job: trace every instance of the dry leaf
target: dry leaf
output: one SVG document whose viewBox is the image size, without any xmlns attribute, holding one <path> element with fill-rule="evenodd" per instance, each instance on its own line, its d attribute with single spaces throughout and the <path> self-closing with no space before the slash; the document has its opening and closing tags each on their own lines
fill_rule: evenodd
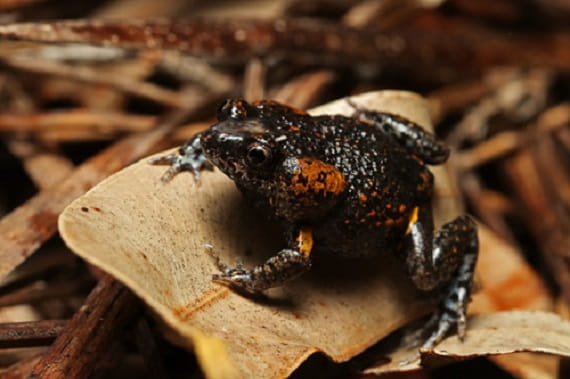
<svg viewBox="0 0 570 379">
<path fill-rule="evenodd" d="M 179 175 L 166 185 L 159 180 L 165 167 L 150 166 L 145 159 L 110 177 L 70 205 L 59 218 L 60 232 L 67 243 L 77 254 L 106 271 L 124 283 L 138 295 L 172 328 L 178 332 L 186 346 L 192 345 L 207 376 L 217 378 L 255 373 L 257 378 L 286 377 L 313 352 L 322 351 L 336 361 L 345 361 L 412 319 L 430 311 L 431 307 L 412 287 L 397 263 L 386 257 L 366 261 L 333 259 L 315 261 L 313 272 L 285 286 L 268 291 L 268 300 L 253 301 L 212 282 L 209 277 L 217 270 L 204 245 L 210 245 L 227 263 L 241 257 L 248 265 L 259 263 L 283 246 L 281 235 L 245 203 L 232 182 L 219 172 L 204 172 L 200 185 L 195 184 L 191 175 Z M 367 93 L 351 99 L 361 106 L 403 115 L 429 125 L 429 115 L 423 99 L 413 94 L 399 92 Z M 353 110 L 344 100 L 314 112 L 352 114 Z"/>
<path fill-rule="evenodd" d="M 534 310 L 553 310 L 553 300 L 541 278 L 522 257 L 522 253 L 483 226 L 479 228 L 480 252 L 477 269 L 477 274 L 482 290 L 475 294 L 469 309 L 471 314 L 481 314 L 515 309 Z M 519 353 L 513 354 L 490 356 L 492 361 L 518 378 L 533 379 L 557 378 L 558 357 L 542 354 Z"/>
<path fill-rule="evenodd" d="M 479 226 L 480 252 L 476 274 L 482 290 L 475 294 L 469 310 L 471 314 L 480 314 L 517 309 L 532 310 L 553 310 L 553 301 L 545 285 L 539 276 L 522 257 L 522 253 L 484 226 Z"/>
<path fill-rule="evenodd" d="M 466 338 L 461 342 L 457 336 L 450 336 L 439 344 L 431 351 L 422 351 L 422 364 L 429 367 L 438 366 L 459 360 L 483 356 L 528 352 L 548 354 L 565 357 L 570 357 L 570 322 L 562 319 L 556 314 L 538 311 L 508 311 L 476 316 L 469 319 L 467 329 Z M 533 378 L 533 376 L 519 375 L 521 371 L 538 374 L 542 377 L 549 377 L 547 373 L 552 370 L 553 363 L 552 359 L 545 359 L 537 360 L 536 356 L 524 355 L 514 355 L 514 361 L 505 360 L 499 363 L 517 376 Z M 366 369 L 362 373 L 378 375 L 395 372 L 416 370 L 421 367 L 415 362 L 405 365 L 399 364 L 414 355 L 413 349 L 404 346 L 386 356 L 390 362 Z M 511 362 L 517 362 L 523 365 L 518 367 L 513 366 Z"/>
<path fill-rule="evenodd" d="M 465 339 L 462 343 L 457 336 L 450 337 L 440 343 L 433 351 L 426 354 L 424 358 L 428 364 L 451 358 L 468 358 L 483 355 L 503 354 L 518 352 L 533 352 L 551 354 L 570 358 L 570 322 L 563 319 L 553 313 L 524 311 L 510 311 L 478 316 L 469 321 L 469 328 Z"/>
</svg>

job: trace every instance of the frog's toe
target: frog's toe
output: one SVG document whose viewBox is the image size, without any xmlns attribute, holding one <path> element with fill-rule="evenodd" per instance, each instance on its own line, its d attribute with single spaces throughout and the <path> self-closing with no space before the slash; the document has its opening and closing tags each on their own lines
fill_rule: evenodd
<svg viewBox="0 0 570 379">
<path fill-rule="evenodd" d="M 160 156 L 154 157 L 148 159 L 148 163 L 152 165 L 167 165 L 171 166 L 176 162 L 178 158 L 178 154 L 168 154 Z"/>
<path fill-rule="evenodd" d="M 455 327 L 460 340 L 464 339 L 466 332 L 466 311 L 469 300 L 469 296 L 466 296 L 467 290 L 461 287 L 452 287 L 442 303 L 439 311 L 431 318 L 426 327 L 434 330 L 428 339 L 423 343 L 422 348 L 427 349 L 431 349 L 438 343 L 445 338 L 448 333 Z"/>
<path fill-rule="evenodd" d="M 212 281 L 236 289 L 240 290 L 244 290 L 248 292 L 255 292 L 253 288 L 251 288 L 252 278 L 252 274 L 249 270 L 238 267 L 234 268 L 227 267 L 220 273 L 212 275 Z"/>
<path fill-rule="evenodd" d="M 449 333 L 452 328 L 458 322 L 452 316 L 447 313 L 437 313 L 437 324 L 428 339 L 425 341 L 421 347 L 423 349 L 431 349 L 442 340 Z"/>
</svg>

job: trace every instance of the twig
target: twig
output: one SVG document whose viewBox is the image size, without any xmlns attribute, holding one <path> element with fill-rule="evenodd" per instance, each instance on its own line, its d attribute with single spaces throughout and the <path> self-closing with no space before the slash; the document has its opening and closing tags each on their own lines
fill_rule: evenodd
<svg viewBox="0 0 570 379">
<path fill-rule="evenodd" d="M 76 280 L 70 283 L 66 281 L 62 282 L 51 283 L 48 285 L 44 282 L 35 282 L 18 289 L 13 290 L 6 294 L 0 295 L 0 307 L 21 304 L 32 304 L 49 300 L 55 298 L 60 298 L 70 296 L 75 294 L 79 294 L 79 292 L 88 288 L 88 285 L 92 284 L 93 280 Z"/>
<path fill-rule="evenodd" d="M 513 64 L 537 64 L 570 71 L 570 53 L 567 48 L 570 36 L 565 33 L 536 35 L 529 37 L 515 37 L 480 29 L 470 31 L 468 26 L 455 33 L 448 31 L 429 31 L 419 34 L 415 31 L 392 33 L 378 33 L 372 29 L 355 29 L 313 20 L 278 19 L 274 21 L 246 20 L 230 20 L 216 21 L 200 19 L 185 20 L 107 21 L 66 21 L 50 23 L 16 24 L 0 26 L 0 37 L 6 39 L 51 42 L 78 42 L 130 48 L 174 49 L 201 57 L 229 59 L 233 62 L 244 61 L 253 56 L 287 56 L 291 58 L 307 58 L 317 62 L 350 65 L 357 63 L 379 63 L 392 68 L 417 69 L 417 62 L 422 62 L 422 68 L 450 67 L 462 72 L 480 71 L 485 67 Z"/>
<path fill-rule="evenodd" d="M 42 354 L 36 354 L 29 357 L 25 358 L 18 362 L 13 364 L 5 369 L 0 371 L 0 376 L 4 379 L 27 379 L 34 366 L 36 365 L 40 358 Z"/>
<path fill-rule="evenodd" d="M 131 132 L 148 130 L 156 121 L 157 117 L 122 113 L 98 112 L 86 109 L 75 109 L 68 111 L 63 111 L 46 113 L 22 114 L 0 114 L 0 132 L 19 132 L 40 133 L 48 131 L 54 131 L 63 133 L 67 130 L 87 130 L 93 133 L 108 133 L 120 131 L 127 131 Z"/>
<path fill-rule="evenodd" d="M 31 347 L 49 345 L 61 333 L 68 320 L 44 320 L 44 321 L 9 323 L 0 324 L 0 348 Z"/>
<path fill-rule="evenodd" d="M 447 116 L 456 112 L 461 112 L 468 106 L 480 100 L 493 89 L 480 80 L 474 80 L 468 82 L 444 86 L 429 94 L 428 99 L 430 106 L 432 115 L 432 119 L 435 125 Z"/>
<path fill-rule="evenodd" d="M 221 71 L 214 68 L 205 61 L 194 57 L 187 56 L 175 51 L 165 51 L 160 56 L 158 63 L 158 67 L 174 75 L 183 81 L 195 82 L 209 89 L 214 92 L 231 92 L 237 86 L 236 81 L 233 77 Z"/>
<path fill-rule="evenodd" d="M 24 167 L 29 176 L 40 190 L 45 190 L 60 182 L 72 172 L 74 167 L 73 163 L 63 155 L 42 149 L 36 144 L 26 141 L 13 139 L 8 142 L 8 147 L 12 153 L 21 159 Z"/>
<path fill-rule="evenodd" d="M 189 114 L 194 109 L 189 107 L 187 111 L 175 113 L 166 120 L 155 130 L 131 136 L 123 139 L 87 161 L 77 168 L 60 184 L 39 193 L 17 209 L 0 219 L 0 279 L 4 277 L 36 250 L 42 243 L 53 235 L 56 231 L 58 215 L 70 202 L 110 174 L 139 158 L 149 153 L 181 119 Z"/>
<path fill-rule="evenodd" d="M 123 91 L 127 93 L 154 101 L 171 107 L 182 108 L 187 104 L 187 101 L 181 93 L 165 89 L 153 84 L 141 81 L 134 80 L 126 76 L 114 74 L 109 72 L 104 73 L 84 66 L 71 66 L 59 62 L 10 56 L 1 56 L 0 59 L 1 64 L 10 68 L 34 73 L 44 75 L 67 78 L 68 79 L 92 84 L 105 85 Z"/>
<path fill-rule="evenodd" d="M 505 176 L 509 179 L 513 193 L 517 196 L 522 204 L 522 211 L 531 217 L 521 217 L 528 227 L 545 258 L 567 302 L 570 302 L 570 271 L 567 264 L 570 242 L 570 234 L 569 225 L 558 219 L 555 203 L 544 183 L 542 176 L 548 174 L 539 170 L 535 157 L 530 150 L 525 150 L 518 153 L 503 164 Z"/>
<path fill-rule="evenodd" d="M 570 123 L 570 105 L 565 104 L 550 108 L 544 112 L 535 124 L 522 131 L 508 131 L 499 133 L 492 137 L 478 144 L 472 148 L 458 153 L 454 156 L 453 163 L 458 170 L 466 171 L 513 152 L 530 143 L 535 143 L 541 136 L 545 134 L 566 126 Z"/>
<path fill-rule="evenodd" d="M 459 146 L 464 141 L 480 141 L 488 134 L 489 122 L 492 116 L 501 115 L 519 122 L 529 120 L 544 108 L 546 102 L 547 92 L 552 79 L 551 73 L 545 70 L 538 69 L 527 73 L 522 73 L 518 70 L 500 70 L 492 72 L 485 78 L 489 86 L 496 89 L 487 95 L 466 113 L 447 139 L 448 143 L 453 146 Z"/>
<path fill-rule="evenodd" d="M 320 70 L 297 76 L 288 82 L 270 91 L 270 97 L 276 100 L 292 106 L 304 109 L 313 104 L 319 96 L 336 78 L 335 72 L 328 70 Z"/>
<path fill-rule="evenodd" d="M 33 369 L 30 378 L 86 378 L 101 364 L 100 360 L 107 352 L 113 343 L 118 332 L 139 315 L 140 302 L 134 296 L 119 283 L 110 277 L 106 277 L 100 281 L 96 288 L 90 294 L 81 308 L 68 323 L 60 335 Z"/>
<path fill-rule="evenodd" d="M 249 60 L 245 69 L 243 89 L 243 96 L 248 101 L 260 100 L 264 98 L 265 86 L 265 77 L 267 68 L 261 60 L 256 58 Z"/>
</svg>

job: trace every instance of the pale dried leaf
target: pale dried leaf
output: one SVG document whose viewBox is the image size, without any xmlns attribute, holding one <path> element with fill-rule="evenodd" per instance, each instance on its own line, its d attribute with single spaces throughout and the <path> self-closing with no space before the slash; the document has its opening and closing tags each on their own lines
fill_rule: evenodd
<svg viewBox="0 0 570 379">
<path fill-rule="evenodd" d="M 256 377 L 285 377 L 313 352 L 322 351 L 336 361 L 345 361 L 412 319 L 431 310 L 431 306 L 421 298 L 408 281 L 402 280 L 403 272 L 397 263 L 385 257 L 363 262 L 334 259 L 316 262 L 311 273 L 283 287 L 268 291 L 269 299 L 253 301 L 212 282 L 209 277 L 217 270 L 204 245 L 211 244 L 216 254 L 229 263 L 240 257 L 249 265 L 260 262 L 284 245 L 280 234 L 245 203 L 232 182 L 219 172 L 204 172 L 199 186 L 195 184 L 191 175 L 180 175 L 167 185 L 159 181 L 165 167 L 150 166 L 145 159 L 110 177 L 70 205 L 60 217 L 60 231 L 69 246 L 78 254 L 122 281 L 138 295 L 172 328 L 177 331 L 185 345 L 192 345 L 207 376 L 222 377 L 236 374 L 230 366 L 230 361 L 243 377 L 255 372 Z M 424 101 L 416 95 L 393 92 L 364 94 L 351 100 L 370 109 L 390 110 L 429 125 L 429 118 Z M 354 110 L 342 101 L 314 112 L 353 114 Z"/>
<path fill-rule="evenodd" d="M 426 361 L 447 358 L 468 358 L 483 355 L 505 354 L 519 352 L 533 352 L 551 354 L 570 358 L 570 322 L 562 319 L 557 314 L 535 311 L 511 311 L 478 316 L 469 321 L 469 328 L 465 339 L 462 343 L 457 336 L 449 337 L 437 346 L 433 351 L 426 355 Z"/>
<path fill-rule="evenodd" d="M 515 309 L 534 310 L 553 310 L 553 300 L 541 278 L 522 257 L 522 253 L 485 227 L 479 227 L 480 253 L 477 268 L 477 276 L 482 290 L 475 294 L 469 309 L 471 314 L 481 314 Z M 518 378 L 529 379 L 557 378 L 558 357 L 541 354 L 524 353 L 490 356 L 492 361 Z"/>
<path fill-rule="evenodd" d="M 459 360 L 483 356 L 528 352 L 547 354 L 565 357 L 570 357 L 570 322 L 562 319 L 556 314 L 538 311 L 508 311 L 476 316 L 469 319 L 465 341 L 460 341 L 457 336 L 451 336 L 443 341 L 430 351 L 422 351 L 422 363 L 428 367 L 438 366 Z M 500 365 L 517 375 L 522 369 L 529 373 L 540 373 L 540 377 L 548 377 L 547 373 L 552 370 L 553 363 L 551 359 L 543 359 L 537 360 L 535 356 L 515 354 L 512 360 L 504 360 Z M 400 363 L 414 355 L 414 349 L 407 347 L 403 347 L 388 356 L 391 362 L 364 370 L 364 374 L 382 374 L 405 371 L 416 370 L 420 368 L 416 361 L 404 366 Z M 512 364 L 519 363 L 523 366 L 516 367 Z"/>
</svg>

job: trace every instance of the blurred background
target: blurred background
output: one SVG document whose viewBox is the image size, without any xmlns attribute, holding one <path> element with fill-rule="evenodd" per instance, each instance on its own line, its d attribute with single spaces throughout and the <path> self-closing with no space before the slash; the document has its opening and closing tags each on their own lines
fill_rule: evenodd
<svg viewBox="0 0 570 379">
<path fill-rule="evenodd" d="M 116 0 L 100 1 L 42 0 L 0 0 L 0 279 L 0 377 L 19 378 L 50 364 L 54 358 L 45 352 L 80 308 L 95 285 L 106 277 L 71 254 L 57 235 L 57 216 L 69 202 L 112 173 L 144 156 L 181 143 L 211 124 L 218 104 L 227 97 L 241 97 L 251 100 L 270 98 L 304 109 L 341 97 L 372 90 L 400 89 L 418 92 L 428 99 L 437 134 L 453 148 L 450 169 L 466 208 L 515 253 L 519 270 L 514 274 L 509 260 L 484 261 L 499 274 L 480 281 L 494 284 L 490 309 L 544 309 L 568 317 L 570 290 L 570 1 L 564 0 L 282 0 L 268 1 Z M 115 331 L 89 359 L 83 355 L 81 377 L 200 377 L 200 371 L 191 353 L 181 350 L 164 339 L 150 316 L 143 312 L 129 316 L 130 324 L 101 325 Z M 567 364 L 555 358 L 527 355 L 511 360 L 479 358 L 431 370 L 393 375 L 397 378 L 512 378 L 570 378 Z M 294 377 L 364 377 L 354 366 L 332 363 L 317 355 L 302 366 Z M 10 24 L 43 22 L 70 19 L 85 20 L 53 27 L 31 24 L 16 26 Z M 92 19 L 107 20 L 101 24 L 90 23 Z"/>
</svg>

